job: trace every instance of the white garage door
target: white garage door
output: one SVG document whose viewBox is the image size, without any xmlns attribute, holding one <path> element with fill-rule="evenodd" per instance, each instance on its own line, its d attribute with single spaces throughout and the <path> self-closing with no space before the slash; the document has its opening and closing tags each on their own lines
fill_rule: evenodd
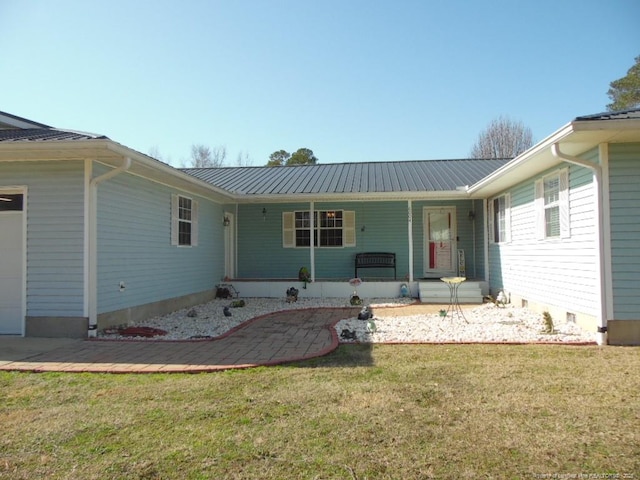
<svg viewBox="0 0 640 480">
<path fill-rule="evenodd" d="M 23 314 L 23 243 L 23 194 L 3 194 L 0 190 L 0 334 L 22 335 L 24 319 Z"/>
</svg>

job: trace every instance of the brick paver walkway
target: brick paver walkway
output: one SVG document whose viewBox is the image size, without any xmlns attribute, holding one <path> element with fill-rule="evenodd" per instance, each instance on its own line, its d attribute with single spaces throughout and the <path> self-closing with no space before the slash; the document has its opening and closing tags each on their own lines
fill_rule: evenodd
<svg viewBox="0 0 640 480">
<path fill-rule="evenodd" d="M 78 340 L 52 350 L 37 353 L 29 352 L 26 357 L 4 362 L 0 351 L 0 370 L 79 372 L 132 373 L 175 372 L 202 372 L 276 364 L 307 359 L 327 354 L 336 349 L 339 343 L 333 325 L 341 319 L 357 316 L 358 308 L 320 308 L 278 312 L 256 318 L 237 327 L 224 336 L 214 340 L 169 342 L 165 341 L 122 341 Z M 15 338 L 16 343 L 25 339 Z"/>
</svg>

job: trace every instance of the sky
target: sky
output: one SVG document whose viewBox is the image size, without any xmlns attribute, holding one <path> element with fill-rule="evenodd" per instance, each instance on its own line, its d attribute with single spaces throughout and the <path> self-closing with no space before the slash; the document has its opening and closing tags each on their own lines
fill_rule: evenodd
<svg viewBox="0 0 640 480">
<path fill-rule="evenodd" d="M 271 153 L 281 149 L 291 152 L 303 147 L 312 149 L 320 163 L 467 158 L 481 131 L 497 116 L 506 116 L 530 128 L 537 143 L 578 116 L 606 111 L 608 83 L 625 75 L 640 52 L 640 0 L 522 0 L 487 1 L 437 0 L 0 0 L 0 110 L 59 128 L 99 133 L 140 152 L 157 154 L 162 160 L 179 167 L 189 161 L 192 144 L 227 148 L 227 165 L 236 165 L 238 156 L 251 165 L 265 165 Z"/>
</svg>

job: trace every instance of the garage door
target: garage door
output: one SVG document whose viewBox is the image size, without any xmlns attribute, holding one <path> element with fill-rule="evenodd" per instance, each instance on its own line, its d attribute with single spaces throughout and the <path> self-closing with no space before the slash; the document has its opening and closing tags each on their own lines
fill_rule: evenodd
<svg viewBox="0 0 640 480">
<path fill-rule="evenodd" d="M 24 296 L 23 287 L 23 199 L 23 194 L 3 194 L 0 190 L 0 334 L 23 335 L 23 312 Z"/>
</svg>

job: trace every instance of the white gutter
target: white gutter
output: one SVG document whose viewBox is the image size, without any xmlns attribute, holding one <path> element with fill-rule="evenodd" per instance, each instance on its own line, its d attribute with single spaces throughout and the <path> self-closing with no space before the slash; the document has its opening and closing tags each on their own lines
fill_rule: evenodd
<svg viewBox="0 0 640 480">
<path fill-rule="evenodd" d="M 471 195 L 513 171 L 532 160 L 540 153 L 545 151 L 551 144 L 552 146 L 572 133 L 574 128 L 574 124 L 569 123 L 557 131 L 526 151 L 522 153 L 492 173 L 468 188 L 467 191 Z"/>
<path fill-rule="evenodd" d="M 101 183 L 114 177 L 126 171 L 131 167 L 132 162 L 130 157 L 124 157 L 122 165 L 101 175 L 90 180 L 89 185 L 89 243 L 88 254 L 89 274 L 88 278 L 89 306 L 89 316 L 88 337 L 95 337 L 97 333 L 97 285 L 98 281 L 97 268 L 97 186 Z"/>
<path fill-rule="evenodd" d="M 603 202 L 602 167 L 598 165 L 580 158 L 564 154 L 560 150 L 560 144 L 557 142 L 551 146 L 551 151 L 553 156 L 566 162 L 590 169 L 593 173 L 593 179 L 595 190 L 595 206 L 596 230 L 598 246 L 596 250 L 597 259 L 596 280 L 599 288 L 597 318 L 598 324 L 596 341 L 600 345 L 605 345 L 607 342 L 607 319 L 606 284 L 607 280 L 606 276 L 605 251 L 604 219 L 602 206 Z"/>
</svg>

